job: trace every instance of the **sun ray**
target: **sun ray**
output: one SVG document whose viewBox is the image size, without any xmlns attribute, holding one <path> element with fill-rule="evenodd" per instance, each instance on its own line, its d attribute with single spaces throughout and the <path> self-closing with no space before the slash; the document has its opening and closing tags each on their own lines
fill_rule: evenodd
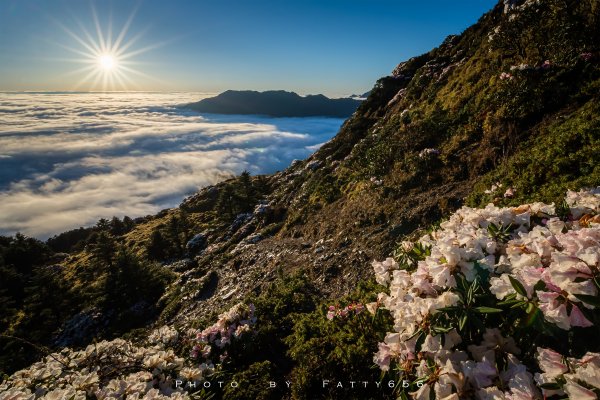
<svg viewBox="0 0 600 400">
<path fill-rule="evenodd" d="M 106 43 L 105 43 L 100 23 L 98 17 L 97 12 L 93 4 L 91 3 L 90 2 L 91 8 L 91 10 L 94 23 L 96 29 L 97 39 L 101 50 L 104 54 L 107 50 Z"/>
<path fill-rule="evenodd" d="M 119 56 L 123 55 L 128 49 L 130 47 L 134 44 L 142 37 L 145 32 L 145 30 L 138 33 L 130 39 L 122 46 L 119 48 L 115 50 L 115 55 Z"/>
<path fill-rule="evenodd" d="M 124 92 L 125 91 L 127 90 L 127 86 L 124 81 L 122 77 L 122 73 L 120 72 L 116 72 L 114 75 L 115 79 L 118 83 Z"/>
<path fill-rule="evenodd" d="M 120 48 L 120 46 L 125 37 L 128 32 L 131 25 L 135 16 L 136 15 L 140 5 L 139 1 L 135 7 L 132 11 L 125 23 L 113 45 L 115 51 Z"/>
<path fill-rule="evenodd" d="M 112 16 L 112 10 L 108 19 L 108 25 L 106 31 L 106 37 L 105 42 L 107 46 L 107 52 L 112 53 L 114 50 L 112 43 L 112 27 L 113 23 Z"/>
<path fill-rule="evenodd" d="M 102 71 L 96 70 L 96 73 L 94 77 L 94 80 L 91 87 L 92 90 L 97 90 L 97 87 L 99 84 L 103 74 Z"/>
<path fill-rule="evenodd" d="M 77 90 L 83 85 L 91 79 L 94 78 L 94 83 L 91 87 L 95 86 L 97 78 L 99 71 L 95 68 L 93 68 L 90 73 L 89 73 L 82 78 L 77 83 L 72 89 L 73 91 Z"/>
<path fill-rule="evenodd" d="M 89 71 L 93 71 L 96 69 L 95 65 L 87 65 L 87 66 L 74 70 L 66 72 L 58 76 L 61 77 L 67 77 L 75 75 L 78 75 Z"/>
<path fill-rule="evenodd" d="M 94 54 L 87 53 L 83 51 L 74 48 L 63 44 L 52 41 L 48 39 L 45 39 L 46 42 L 60 47 L 71 52 L 79 55 L 85 57 L 85 60 L 93 60 L 94 58 Z M 79 59 L 80 61 L 83 59 Z"/>
<path fill-rule="evenodd" d="M 56 21 L 57 24 L 70 36 L 74 39 L 92 54 L 96 53 L 96 51 L 92 46 L 77 35 L 72 31 L 62 24 L 60 22 Z"/>
<path fill-rule="evenodd" d="M 150 79 L 156 79 L 151 76 L 142 72 L 127 66 L 123 66 L 120 68 L 128 72 L 145 78 Z"/>
<path fill-rule="evenodd" d="M 79 27 L 83 33 L 88 43 L 94 48 L 96 53 L 101 53 L 101 50 L 99 46 L 93 38 L 93 37 L 89 31 L 80 20 L 76 18 L 76 21 Z"/>
</svg>

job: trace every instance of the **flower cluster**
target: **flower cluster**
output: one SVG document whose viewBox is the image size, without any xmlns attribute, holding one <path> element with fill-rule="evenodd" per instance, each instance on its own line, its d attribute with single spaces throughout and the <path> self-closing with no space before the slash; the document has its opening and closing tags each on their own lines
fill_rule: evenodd
<svg viewBox="0 0 600 400">
<path fill-rule="evenodd" d="M 484 191 L 485 194 L 494 195 L 500 195 L 499 191 L 503 188 L 503 184 L 499 182 L 495 182 L 497 183 L 492 184 L 492 186 Z M 508 187 L 504 192 L 502 196 L 505 198 L 511 198 L 515 196 L 515 194 L 516 190 L 512 187 Z M 494 202 L 496 201 L 495 199 Z"/>
<path fill-rule="evenodd" d="M 208 358 L 211 354 L 212 347 L 222 348 L 234 338 L 243 335 L 256 321 L 253 305 L 239 304 L 220 316 L 215 324 L 199 333 L 195 329 L 183 336 L 172 326 L 163 326 L 150 333 L 147 339 L 148 346 L 144 347 L 122 339 L 103 341 L 87 346 L 84 350 L 63 349 L 59 352 L 50 354 L 40 361 L 23 370 L 17 371 L 0 385 L 0 400 L 31 400 L 39 398 L 50 399 L 84 399 L 92 397 L 100 399 L 118 398 L 147 399 L 186 399 L 191 398 L 183 385 L 177 385 L 175 381 L 186 382 L 198 382 L 212 374 L 219 366 L 212 363 Z M 193 358 L 187 360 L 179 356 L 174 349 L 181 349 L 181 345 L 189 341 L 189 335 L 195 343 L 199 338 L 205 347 L 194 346 L 197 352 Z M 199 363 L 197 359 L 200 351 L 205 362 Z"/>
<path fill-rule="evenodd" d="M 361 303 L 352 303 L 342 308 L 343 307 L 337 306 L 333 305 L 329 306 L 328 311 L 326 316 L 328 320 L 332 320 L 336 318 L 340 319 L 344 319 L 352 315 L 357 315 L 363 312 L 366 307 Z"/>
<path fill-rule="evenodd" d="M 546 397 L 557 395 L 564 396 L 566 393 L 570 398 L 577 399 L 597 399 L 597 396 L 593 389 L 600 389 L 600 354 L 588 352 L 580 359 L 570 357 L 566 358 L 560 354 L 550 349 L 542 348 L 537 348 L 536 358 L 539 366 L 542 372 L 535 374 L 535 380 L 539 385 L 544 387 L 543 392 Z M 582 384 L 589 387 L 582 386 Z"/>
<path fill-rule="evenodd" d="M 552 389 L 573 398 L 597 398 L 593 391 L 600 389 L 600 363 L 596 354 L 589 353 L 579 360 L 563 360 L 558 354 L 552 362 L 546 360 L 552 350 L 539 348 L 537 360 L 541 373 L 534 375 L 519 358 L 521 352 L 512 336 L 522 324 L 536 323 L 560 330 L 591 327 L 600 303 L 600 188 L 593 190 L 567 193 L 564 207 L 568 210 L 559 217 L 553 204 L 534 203 L 510 208 L 500 208 L 491 204 L 483 209 L 464 207 L 440 225 L 440 229 L 424 236 L 412 246 L 403 243 L 396 258 L 373 263 L 376 281 L 388 287 L 389 292 L 379 294 L 377 303 L 366 305 L 374 313 L 380 307 L 388 309 L 394 318 L 393 332 L 388 332 L 373 360 L 383 371 L 396 370 L 405 378 L 421 384 L 411 387 L 413 397 L 427 400 L 432 393 L 438 398 L 533 399 L 548 393 L 548 383 L 552 383 Z M 511 312 L 521 312 L 525 318 L 510 319 Z"/>
<path fill-rule="evenodd" d="M 188 398 L 185 393 L 174 388 L 173 380 L 183 368 L 184 359 L 176 356 L 173 350 L 164 350 L 159 347 L 140 347 L 122 339 L 118 339 L 111 341 L 102 341 L 79 351 L 66 348 L 59 352 L 48 355 L 42 361 L 35 363 L 28 368 L 16 372 L 0 385 L 0 399 L 33 399 L 37 398 L 58 399 L 84 399 L 92 396 L 100 399 L 129 397 L 134 398 L 142 397 L 156 399 L 169 397 L 179 399 Z"/>
<path fill-rule="evenodd" d="M 167 345 L 176 343 L 179 337 L 179 332 L 174 328 L 167 325 L 155 330 L 149 335 L 148 340 L 149 344 L 161 345 Z"/>
<path fill-rule="evenodd" d="M 251 331 L 253 326 L 256 322 L 256 318 L 254 314 L 255 308 L 253 304 L 248 305 L 239 303 L 226 312 L 220 315 L 216 323 L 196 334 L 196 340 L 200 342 L 193 347 L 191 355 L 193 359 L 200 358 L 206 360 L 206 365 L 211 366 L 213 365 L 211 358 L 218 356 L 220 362 L 223 362 L 227 357 L 227 352 L 223 350 L 234 340 Z"/>
</svg>

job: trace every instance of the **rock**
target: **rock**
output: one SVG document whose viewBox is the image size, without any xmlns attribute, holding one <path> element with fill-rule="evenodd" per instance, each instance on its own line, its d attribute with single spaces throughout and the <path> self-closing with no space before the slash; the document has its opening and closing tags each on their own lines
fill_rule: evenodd
<svg viewBox="0 0 600 400">
<path fill-rule="evenodd" d="M 270 211 L 271 208 L 268 203 L 264 202 L 260 202 L 255 208 L 253 214 L 256 215 L 263 215 Z"/>
<path fill-rule="evenodd" d="M 104 330 L 108 322 L 108 317 L 100 311 L 96 309 L 90 309 L 81 312 L 75 315 L 65 322 L 60 332 L 54 341 L 54 345 L 58 347 L 62 347 L 80 345 L 87 342 Z"/>
<path fill-rule="evenodd" d="M 194 236 L 187 242 L 186 247 L 189 251 L 198 252 L 199 252 L 205 249 L 208 243 L 207 242 L 207 238 L 205 234 L 206 233 L 199 233 Z"/>
<path fill-rule="evenodd" d="M 261 234 L 259 233 L 255 234 L 254 234 L 247 237 L 244 241 L 249 244 L 255 244 L 262 240 L 263 238 Z"/>
<path fill-rule="evenodd" d="M 184 258 L 186 259 L 179 260 L 169 264 L 165 265 L 165 267 L 170 269 L 176 272 L 181 272 L 186 271 L 194 267 L 194 261 L 188 258 Z M 189 248 L 189 241 L 188 243 L 188 250 Z"/>
<path fill-rule="evenodd" d="M 318 160 L 313 160 L 306 164 L 305 170 L 310 170 L 314 171 L 319 168 L 322 164 L 322 162 Z"/>
<path fill-rule="evenodd" d="M 228 300 L 230 298 L 237 292 L 237 288 L 234 288 L 234 289 L 221 296 L 221 299 L 224 300 Z"/>
<path fill-rule="evenodd" d="M 251 213 L 240 213 L 242 214 L 238 214 L 230 226 L 229 230 L 232 232 L 236 231 L 238 229 L 252 218 L 253 214 Z"/>
</svg>

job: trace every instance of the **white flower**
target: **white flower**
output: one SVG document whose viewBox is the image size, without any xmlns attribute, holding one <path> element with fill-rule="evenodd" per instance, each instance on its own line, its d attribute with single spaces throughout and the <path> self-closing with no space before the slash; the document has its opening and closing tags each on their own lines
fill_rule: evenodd
<svg viewBox="0 0 600 400">
<path fill-rule="evenodd" d="M 393 270 L 398 269 L 398 265 L 393 258 L 388 258 L 382 262 L 373 261 L 372 264 L 375 274 L 376 280 L 379 284 L 386 285 L 389 281 L 389 272 Z"/>
<path fill-rule="evenodd" d="M 163 326 L 158 329 L 154 330 L 149 336 L 148 341 L 153 344 L 161 343 L 166 345 L 175 343 L 178 339 L 179 335 L 178 331 L 174 328 L 169 326 Z"/>
<path fill-rule="evenodd" d="M 490 291 L 496 295 L 497 299 L 502 300 L 510 294 L 515 293 L 515 291 L 509 279 L 509 274 L 503 274 L 499 277 L 494 277 L 490 278 Z"/>
<path fill-rule="evenodd" d="M 0 400 L 33 400 L 35 397 L 35 395 L 31 393 L 29 389 L 13 388 L 9 388 L 11 389 L 0 391 Z"/>
</svg>

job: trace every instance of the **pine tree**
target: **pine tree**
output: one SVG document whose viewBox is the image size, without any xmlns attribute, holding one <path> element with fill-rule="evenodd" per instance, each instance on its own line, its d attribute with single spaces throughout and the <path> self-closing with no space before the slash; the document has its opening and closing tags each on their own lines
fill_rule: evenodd
<svg viewBox="0 0 600 400">
<path fill-rule="evenodd" d="M 149 258 L 156 260 L 164 260 L 167 256 L 169 244 L 167 240 L 163 236 L 160 230 L 157 229 L 152 232 L 148 245 L 146 247 Z"/>
</svg>

